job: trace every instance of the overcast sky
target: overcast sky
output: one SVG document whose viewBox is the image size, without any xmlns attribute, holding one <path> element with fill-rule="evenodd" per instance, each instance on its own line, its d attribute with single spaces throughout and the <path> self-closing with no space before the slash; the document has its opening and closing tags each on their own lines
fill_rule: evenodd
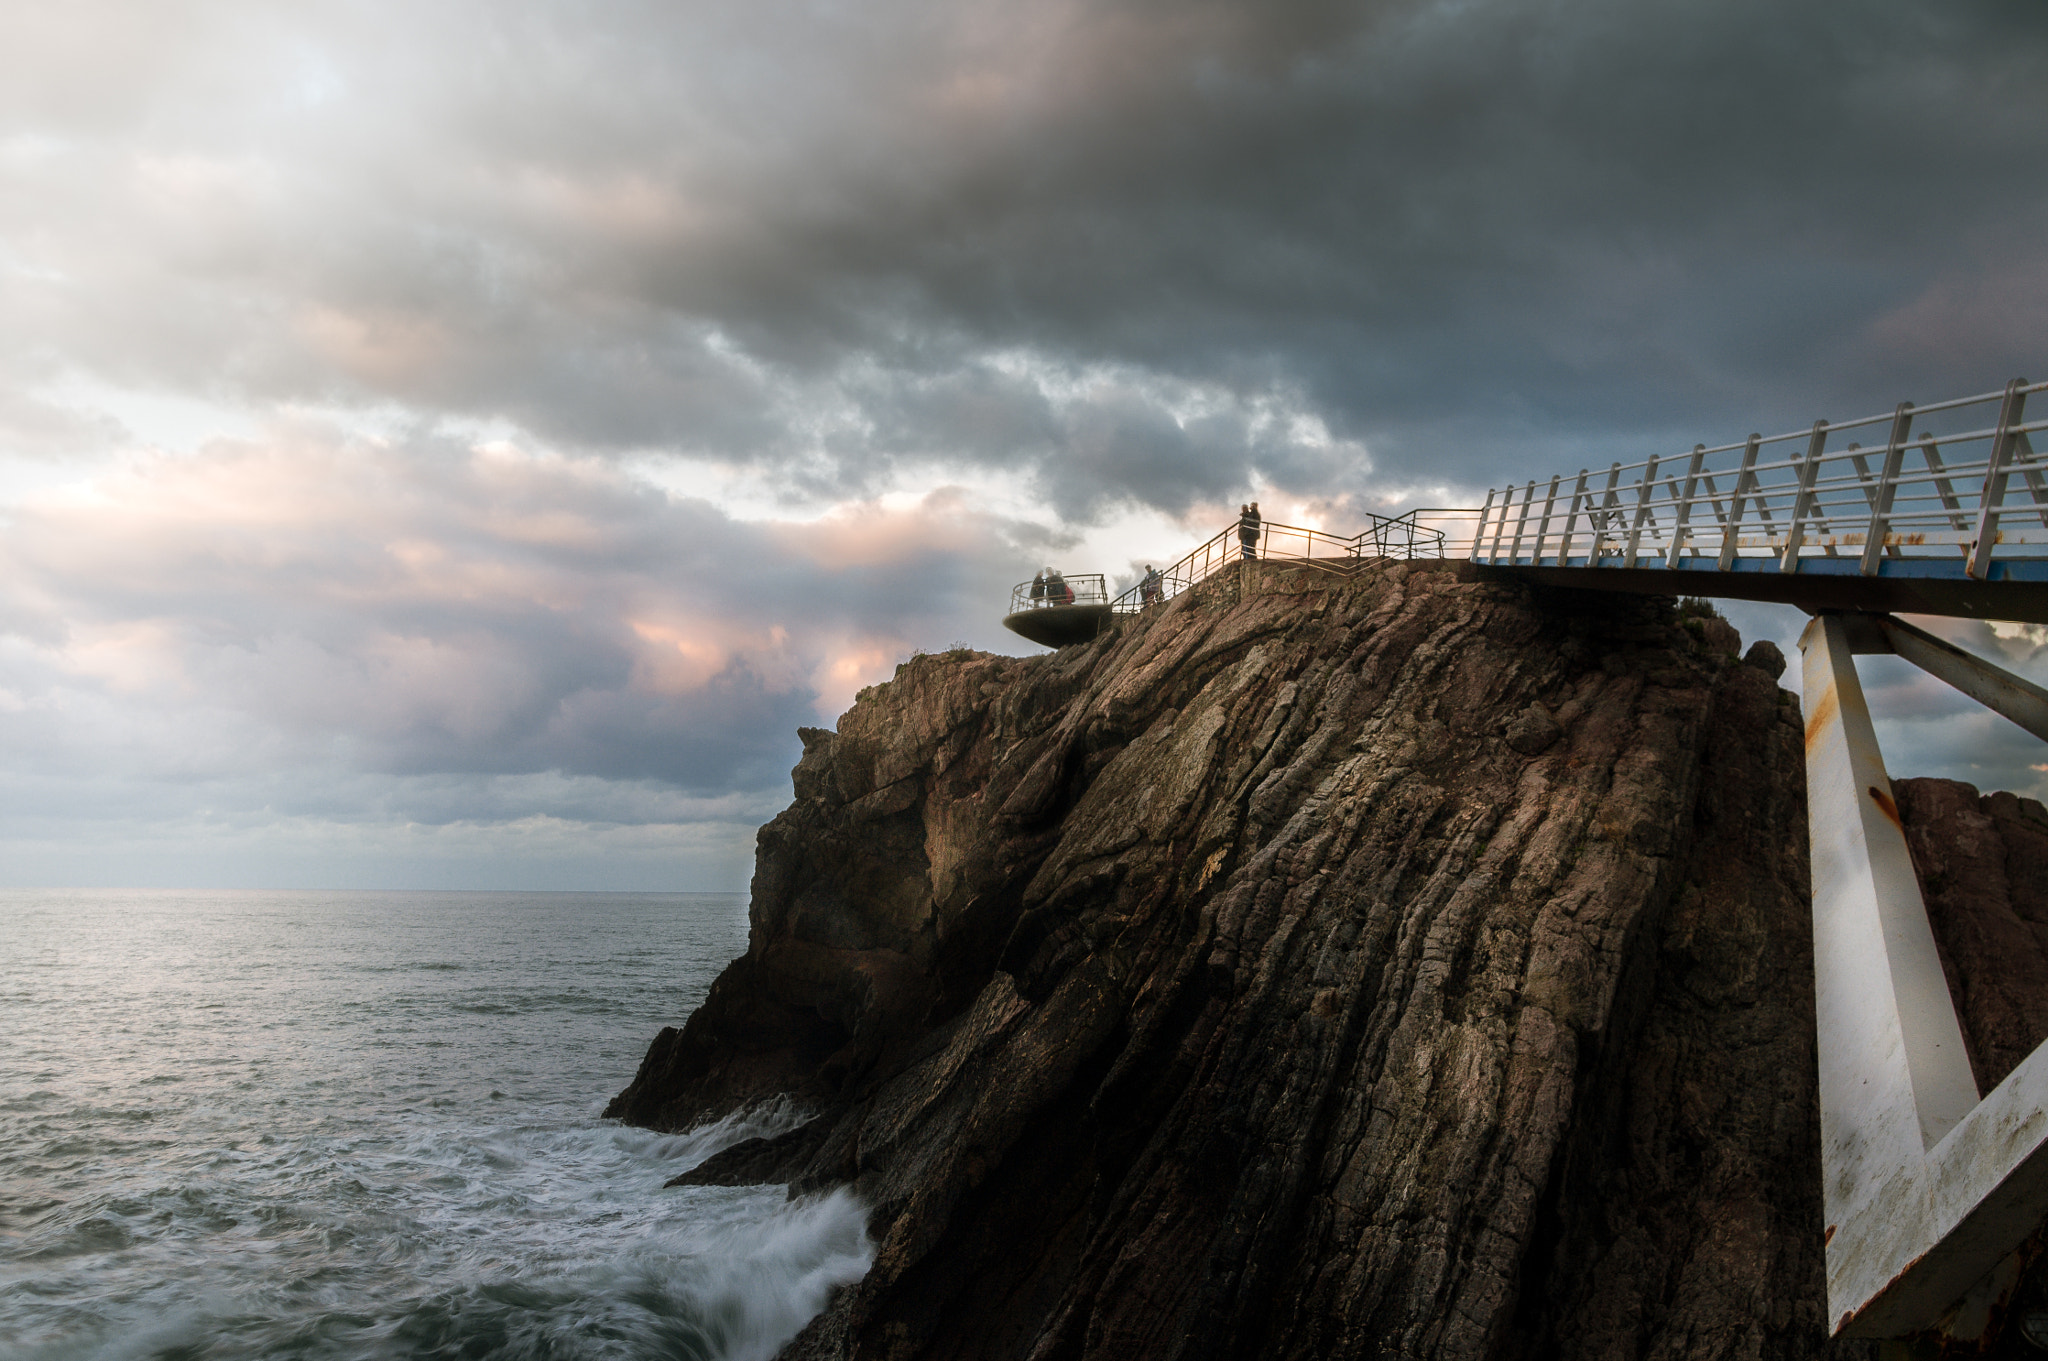
<svg viewBox="0 0 2048 1361">
<path fill-rule="evenodd" d="M 757 826 L 785 802 L 799 724 L 825 724 L 915 648 L 1030 648 L 998 628 L 1007 586 L 1044 561 L 1116 574 L 1180 553 L 1255 495 L 1270 517 L 1346 529 L 1363 510 L 1476 503 L 1493 483 L 1995 388 L 2048 369 L 2048 7 L 2022 1 L 1464 0 L 1350 4 L 1143 0 L 712 2 L 489 0 L 16 0 L 0 24 L 0 883 L 740 889 Z M 2039 792 L 2048 754 L 1892 665 L 1872 672 L 1893 768 Z M 2040 675 L 2037 630 L 1949 630 Z M 1747 634 L 1792 639 L 1796 613 L 1732 610 Z"/>
</svg>

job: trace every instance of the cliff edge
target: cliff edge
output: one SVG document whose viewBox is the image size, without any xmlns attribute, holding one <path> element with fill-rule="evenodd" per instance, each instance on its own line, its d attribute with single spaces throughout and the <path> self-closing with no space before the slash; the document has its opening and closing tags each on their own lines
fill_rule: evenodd
<svg viewBox="0 0 2048 1361">
<path fill-rule="evenodd" d="M 1024 660 L 964 652 L 917 658 L 861 697 L 834 733 L 807 729 L 791 807 L 761 831 L 749 945 L 682 1030 L 665 1029 L 608 1115 L 675 1129 L 784 1093 L 819 1113 L 800 1130 L 729 1149 L 690 1180 L 855 1185 L 872 1206 L 875 1266 L 790 1346 L 789 1356 L 870 1358 L 1799 1357 L 1824 1354 L 1801 727 L 1766 644 L 1744 665 L 1732 628 L 1654 599 L 1550 593 L 1479 581 L 1455 564 L 1374 564 L 1351 576 L 1265 562 L 1221 575 L 1088 645 Z"/>
</svg>

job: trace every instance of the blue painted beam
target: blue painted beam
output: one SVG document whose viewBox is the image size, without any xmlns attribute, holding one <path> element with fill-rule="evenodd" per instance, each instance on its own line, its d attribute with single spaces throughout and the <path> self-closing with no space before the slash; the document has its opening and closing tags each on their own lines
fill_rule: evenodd
<svg viewBox="0 0 2048 1361">
<path fill-rule="evenodd" d="M 2048 558 L 1993 558 L 1985 580 L 1970 579 L 1960 552 L 1954 558 L 1910 557 L 1880 559 L 1876 575 L 1863 576 L 1857 557 L 1801 557 L 1794 572 L 1780 572 L 1775 558 L 1737 558 L 1728 571 L 1720 571 L 1713 556 L 1681 556 L 1676 567 L 1589 566 L 1582 555 L 1559 566 L 1553 557 L 1538 565 L 1524 558 L 1513 563 L 1481 557 L 1474 561 L 1483 571 L 1552 587 L 1665 595 L 1684 595 L 1790 604 L 1809 611 L 1836 610 L 1923 614 L 2048 624 Z"/>
</svg>

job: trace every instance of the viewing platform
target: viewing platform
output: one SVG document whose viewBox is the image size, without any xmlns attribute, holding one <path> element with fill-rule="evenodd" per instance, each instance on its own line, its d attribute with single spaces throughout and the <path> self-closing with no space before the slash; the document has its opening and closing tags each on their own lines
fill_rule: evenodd
<svg viewBox="0 0 2048 1361">
<path fill-rule="evenodd" d="M 1003 620 L 1005 627 L 1034 643 L 1055 648 L 1092 640 L 1108 625 L 1114 611 L 1102 573 L 1065 575 L 1054 573 L 1049 583 L 1043 575 L 1012 588 L 1011 611 Z"/>
<path fill-rule="evenodd" d="M 1234 523 L 1152 578 L 1150 594 L 1144 575 L 1112 598 L 1103 574 L 1052 574 L 1064 587 L 1055 595 L 1045 595 L 1045 575 L 1014 587 L 1004 626 L 1030 641 L 1056 648 L 1090 641 L 1118 618 L 1161 604 L 1234 563 L 1249 560 L 1285 561 L 1348 574 L 1366 561 L 1384 558 L 1444 558 L 1446 532 L 1421 523 L 1418 517 L 1438 513 L 1424 509 L 1393 518 L 1368 514 L 1369 527 L 1354 536 L 1340 536 L 1322 530 L 1262 521 L 1255 523 L 1248 543 L 1243 522 Z"/>
</svg>

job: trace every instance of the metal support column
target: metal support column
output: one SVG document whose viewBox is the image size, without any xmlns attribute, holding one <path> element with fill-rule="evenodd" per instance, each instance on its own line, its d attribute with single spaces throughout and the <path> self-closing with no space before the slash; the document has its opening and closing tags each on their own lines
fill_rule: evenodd
<svg viewBox="0 0 2048 1361">
<path fill-rule="evenodd" d="M 1822 614 L 1800 638 L 1804 667 L 1829 1316 L 1836 1334 L 1884 1338 L 1955 1328 L 1963 1299 L 2048 1217 L 2048 1047 L 2038 1050 L 1980 1103 L 1855 668 L 1850 621 Z"/>
</svg>

